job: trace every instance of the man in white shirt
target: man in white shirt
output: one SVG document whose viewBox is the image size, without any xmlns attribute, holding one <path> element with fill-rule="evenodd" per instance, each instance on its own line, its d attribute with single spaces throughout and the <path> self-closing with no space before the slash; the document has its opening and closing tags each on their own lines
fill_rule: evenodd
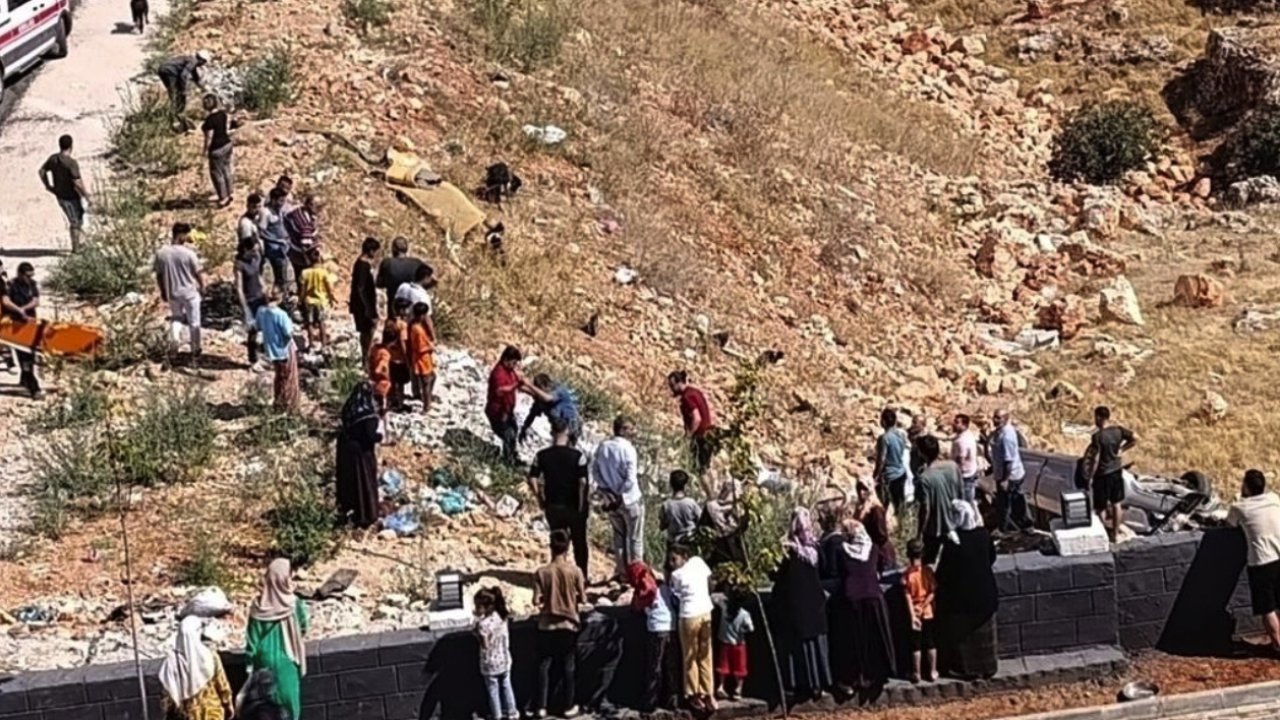
<svg viewBox="0 0 1280 720">
<path fill-rule="evenodd" d="M 426 325 L 428 333 L 433 342 L 438 340 L 434 325 L 434 302 L 429 290 L 436 285 L 433 267 L 424 263 L 418 267 L 413 281 L 402 284 L 397 290 L 394 297 L 395 301 L 406 300 L 410 309 L 421 303 L 428 306 Z"/>
<path fill-rule="evenodd" d="M 997 488 L 997 507 L 1001 516 L 1000 530 L 1005 532 L 1028 531 L 1034 524 L 1029 516 L 1027 500 L 1022 488 L 1025 477 L 1025 471 L 1020 455 L 1021 445 L 1018 434 L 1006 409 L 995 411 L 992 418 L 995 429 L 991 444 L 991 458 L 992 472 Z"/>
<path fill-rule="evenodd" d="M 638 478 L 638 454 L 630 439 L 635 433 L 634 423 L 620 415 L 613 423 L 613 436 L 599 445 L 594 454 L 593 471 L 597 489 L 607 497 L 606 506 L 612 529 L 612 545 L 616 564 L 615 577 L 625 581 L 627 566 L 634 562 L 643 562 L 644 546 L 643 524 L 645 511 L 642 492 Z"/>
<path fill-rule="evenodd" d="M 956 463 L 959 468 L 962 480 L 962 498 L 971 503 L 976 503 L 976 484 L 979 472 L 977 435 L 971 430 L 971 419 L 967 414 L 957 413 L 953 419 L 952 429 L 955 435 L 951 445 L 951 460 Z"/>
<path fill-rule="evenodd" d="M 1242 483 L 1241 498 L 1229 511 L 1227 522 L 1243 530 L 1247 544 L 1247 572 L 1253 612 L 1263 619 L 1273 650 L 1280 650 L 1280 615 L 1276 614 L 1280 606 L 1280 499 L 1274 492 L 1266 492 L 1265 476 L 1260 470 L 1252 469 L 1246 472 Z"/>
<path fill-rule="evenodd" d="M 669 550 L 669 561 L 671 566 L 670 583 L 678 604 L 680 643 L 683 655 L 685 696 L 690 705 L 696 712 L 713 711 L 718 707 L 714 698 L 711 617 L 714 606 L 710 594 L 711 570 L 701 558 L 695 555 L 685 546 L 677 545 Z"/>
</svg>

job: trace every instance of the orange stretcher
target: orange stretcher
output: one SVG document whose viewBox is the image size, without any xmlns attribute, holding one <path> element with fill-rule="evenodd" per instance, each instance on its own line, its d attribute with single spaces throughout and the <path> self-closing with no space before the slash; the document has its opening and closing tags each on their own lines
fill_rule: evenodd
<svg viewBox="0 0 1280 720">
<path fill-rule="evenodd" d="M 67 356 L 94 356 L 105 342 L 105 335 L 98 328 L 82 325 L 38 320 L 27 322 L 19 322 L 9 318 L 0 318 L 0 344 L 24 351 L 33 351 L 41 354 Z"/>
</svg>

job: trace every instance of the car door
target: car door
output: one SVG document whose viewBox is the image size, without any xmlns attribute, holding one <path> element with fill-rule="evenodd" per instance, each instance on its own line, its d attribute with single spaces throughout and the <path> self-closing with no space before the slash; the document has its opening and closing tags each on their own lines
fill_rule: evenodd
<svg viewBox="0 0 1280 720">
<path fill-rule="evenodd" d="M 55 0 L 0 0 L 6 5 L 7 15 L 0 27 L 0 61 L 3 65 L 6 77 L 21 71 L 33 63 L 43 54 L 54 39 L 58 9 Z"/>
</svg>

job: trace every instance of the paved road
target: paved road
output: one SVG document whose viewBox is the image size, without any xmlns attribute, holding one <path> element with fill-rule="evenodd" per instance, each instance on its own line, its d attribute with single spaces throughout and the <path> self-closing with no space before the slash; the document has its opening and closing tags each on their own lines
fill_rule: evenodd
<svg viewBox="0 0 1280 720">
<path fill-rule="evenodd" d="M 33 262 L 42 278 L 57 255 L 69 246 L 64 217 L 37 178 L 37 170 L 49 154 L 57 151 L 57 138 L 64 133 L 74 137 L 83 175 L 90 192 L 105 179 L 108 171 L 105 160 L 111 124 L 118 119 L 129 95 L 128 81 L 140 71 L 145 57 L 145 39 L 130 30 L 128 4 L 115 0 L 84 0 L 75 11 L 68 57 L 44 62 L 18 81 L 18 96 L 0 110 L 0 199 L 0 256 L 9 267 L 20 259 Z M 164 0 L 152 0 L 151 9 L 153 19 L 168 9 Z"/>
</svg>

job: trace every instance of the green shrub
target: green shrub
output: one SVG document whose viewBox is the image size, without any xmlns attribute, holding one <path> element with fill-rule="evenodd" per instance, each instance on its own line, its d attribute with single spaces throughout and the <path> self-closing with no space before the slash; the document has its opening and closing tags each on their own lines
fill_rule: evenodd
<svg viewBox="0 0 1280 720">
<path fill-rule="evenodd" d="M 1105 184 L 1117 182 L 1126 172 L 1140 168 L 1161 149 L 1164 139 L 1164 131 L 1149 108 L 1137 103 L 1124 101 L 1085 104 L 1068 115 L 1054 139 L 1049 171 L 1059 181 L 1084 181 L 1094 184 Z"/>
<path fill-rule="evenodd" d="M 327 398 L 326 405 L 334 412 L 338 412 L 358 383 L 365 379 L 363 364 L 357 352 L 341 352 L 334 355 L 330 364 L 325 385 Z"/>
<path fill-rule="evenodd" d="M 64 437 L 51 440 L 45 450 L 35 457 L 35 473 L 36 485 L 41 494 L 48 493 L 68 501 L 85 498 L 101 498 L 114 488 L 111 465 L 103 444 L 97 440 L 97 436 L 86 430 L 77 429 Z"/>
<path fill-rule="evenodd" d="M 133 425 L 117 435 L 113 451 L 114 460 L 120 464 L 123 482 L 145 486 L 190 481 L 199 475 L 212 456 L 214 448 L 215 429 L 212 417 L 202 394 L 190 387 L 181 391 L 150 395 Z"/>
<path fill-rule="evenodd" d="M 288 479 L 277 487 L 275 502 L 267 517 L 272 533 L 274 549 L 279 555 L 289 558 L 295 566 L 304 566 L 330 557 L 336 552 L 338 517 L 334 501 L 321 486 L 315 474 L 305 473 L 301 476 Z"/>
<path fill-rule="evenodd" d="M 555 59 L 572 29 L 574 14 L 573 0 L 469 0 L 472 18 L 485 34 L 488 54 L 499 62 L 515 62 L 528 69 L 544 65 Z"/>
<path fill-rule="evenodd" d="M 1255 114 L 1245 121 L 1232 139 L 1232 151 L 1231 156 L 1237 168 L 1233 175 L 1237 177 L 1251 177 L 1265 175 L 1280 176 L 1280 112 L 1270 111 Z"/>
<path fill-rule="evenodd" d="M 154 73 L 166 58 L 171 47 L 179 34 L 188 29 L 192 23 L 195 0 L 170 0 L 167 12 L 160 16 L 152 26 L 151 35 L 147 47 L 150 52 L 146 65 L 148 70 Z"/>
<path fill-rule="evenodd" d="M 145 218 L 149 211 L 143 187 L 139 184 L 124 184 L 95 191 L 95 221 L 89 226 L 85 241 L 80 248 L 63 258 L 54 266 L 50 280 L 52 286 L 64 293 L 91 300 L 116 299 L 127 293 L 141 291 L 144 286 L 145 270 L 149 266 L 156 246 L 155 237 Z"/>
<path fill-rule="evenodd" d="M 306 420 L 296 413 L 282 412 L 273 407 L 272 399 L 260 385 L 251 382 L 242 391 L 242 401 L 247 415 L 258 420 L 241 433 L 242 445 L 257 449 L 266 449 L 294 442 L 306 436 L 310 428 Z"/>
<path fill-rule="evenodd" d="M 117 157 L 136 171 L 163 176 L 174 175 L 185 167 L 185 154 L 174 129 L 174 119 L 166 97 L 158 93 L 147 93 L 140 97 L 127 96 L 125 100 L 126 108 L 124 117 L 110 129 L 110 141 Z"/>
<path fill-rule="evenodd" d="M 278 108 L 292 100 L 294 95 L 295 76 L 291 58 L 287 53 L 281 50 L 276 50 L 252 63 L 244 70 L 242 102 L 245 108 L 265 117 L 272 116 Z"/>
<path fill-rule="evenodd" d="M 358 26 L 362 34 L 368 34 L 371 29 L 385 27 L 390 23 L 391 5 L 387 0 L 344 0 L 342 6 L 343 12 L 347 19 Z"/>
<path fill-rule="evenodd" d="M 55 490 L 47 489 L 41 489 L 36 495 L 34 504 L 32 509 L 31 530 L 34 534 L 54 540 L 60 539 L 70 522 L 70 511 L 65 496 Z"/>
<path fill-rule="evenodd" d="M 451 304 L 437 300 L 432 315 L 432 319 L 438 339 L 447 343 L 453 343 L 462 340 L 462 332 L 459 319 Z"/>
<path fill-rule="evenodd" d="M 234 576 L 226 561 L 224 545 L 217 535 L 207 530 L 200 530 L 195 534 L 189 556 L 179 565 L 174 582 L 179 585 L 201 587 L 216 586 L 226 590 L 234 584 Z"/>
<path fill-rule="evenodd" d="M 100 325 L 106 336 L 105 345 L 94 359 L 95 368 L 113 370 L 123 368 L 143 361 L 163 359 L 170 350 L 170 340 L 161 322 L 146 304 L 141 303 L 121 307 L 100 316 Z"/>
<path fill-rule="evenodd" d="M 71 384 L 69 392 L 56 403 L 34 417 L 32 423 L 33 428 L 40 431 L 48 431 L 91 425 L 105 419 L 109 408 L 109 397 L 105 390 L 95 386 L 91 378 L 87 376 L 81 376 Z"/>
</svg>

